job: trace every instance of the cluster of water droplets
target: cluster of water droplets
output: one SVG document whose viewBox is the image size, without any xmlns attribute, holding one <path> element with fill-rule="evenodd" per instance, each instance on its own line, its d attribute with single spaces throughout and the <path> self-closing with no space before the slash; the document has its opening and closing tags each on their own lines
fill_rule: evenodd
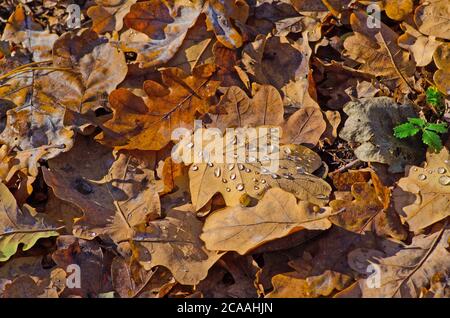
<svg viewBox="0 0 450 318">
<path fill-rule="evenodd" d="M 443 186 L 450 185 L 450 176 L 446 174 L 448 172 L 448 168 L 442 167 L 438 167 L 438 168 L 434 170 L 430 169 L 426 170 L 425 168 L 424 173 L 420 173 L 417 178 L 421 181 L 426 181 L 428 177 L 427 178 L 427 174 L 431 175 L 435 172 L 441 176 L 438 178 L 438 182 Z M 448 166 L 450 165 L 450 161 L 445 159 L 444 163 Z M 418 168 L 416 166 L 414 169 L 413 167 L 413 171 L 417 172 Z"/>
</svg>

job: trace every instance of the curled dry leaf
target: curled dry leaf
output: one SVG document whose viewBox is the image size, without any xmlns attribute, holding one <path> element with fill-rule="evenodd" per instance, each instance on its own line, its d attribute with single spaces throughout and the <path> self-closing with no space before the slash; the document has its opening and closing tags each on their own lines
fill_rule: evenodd
<svg viewBox="0 0 450 318">
<path fill-rule="evenodd" d="M 167 2 L 158 0 L 151 0 L 132 4 L 130 12 L 124 17 L 124 24 L 130 29 L 122 33 L 120 37 L 119 46 L 125 51 L 132 51 L 137 53 L 137 57 L 136 62 L 140 63 L 140 67 L 146 67 L 155 66 L 169 61 L 175 54 L 181 45 L 189 28 L 193 26 L 201 12 L 203 4 L 203 0 Z"/>
<path fill-rule="evenodd" d="M 427 162 L 424 168 L 415 166 L 409 168 L 406 172 L 405 177 L 398 182 L 398 186 L 393 193 L 395 206 L 397 211 L 402 218 L 409 226 L 410 230 L 417 232 L 433 224 L 450 216 L 450 157 L 448 149 L 444 147 L 439 154 L 429 152 L 427 155 Z"/>
<path fill-rule="evenodd" d="M 417 117 L 411 105 L 399 105 L 392 99 L 385 97 L 377 97 L 375 98 L 366 98 L 353 102 L 349 102 L 344 108 L 344 112 L 349 116 L 340 132 L 339 136 L 343 139 L 350 142 L 360 144 L 355 150 L 355 154 L 360 160 L 368 162 L 376 162 L 388 164 L 390 172 L 402 172 L 406 164 L 412 164 L 421 161 L 421 154 L 418 150 L 422 147 L 417 138 L 411 138 L 406 141 L 398 139 L 393 136 L 393 129 L 395 125 L 405 121 L 410 117 Z"/>
<path fill-rule="evenodd" d="M 0 201 L 1 205 L 0 214 L 0 262 L 4 262 L 16 253 L 19 245 L 23 244 L 22 250 L 28 250 L 41 238 L 45 238 L 59 235 L 58 228 L 54 227 L 46 220 L 45 215 L 39 214 L 30 206 L 26 204 L 20 210 L 14 197 L 4 183 L 0 183 Z"/>
<path fill-rule="evenodd" d="M 278 188 L 274 188 L 268 190 L 263 197 L 255 207 L 246 208 L 240 207 L 229 207 L 215 212 L 207 217 L 201 236 L 201 238 L 205 243 L 207 248 L 211 250 L 235 251 L 242 255 L 263 244 L 288 235 L 302 229 L 328 229 L 332 223 L 328 220 L 329 214 L 315 205 L 306 201 L 301 201 L 297 203 L 295 196 Z"/>
<path fill-rule="evenodd" d="M 242 64 L 243 68 L 248 74 L 251 80 L 260 84 L 270 84 L 279 90 L 283 95 L 283 102 L 285 106 L 292 106 L 297 108 L 304 107 L 319 107 L 310 95 L 309 72 L 309 61 L 312 51 L 308 44 L 306 33 L 302 43 L 292 41 L 285 37 L 281 37 L 273 36 L 267 37 L 260 35 L 256 37 L 255 41 L 244 46 L 242 54 Z"/>
<path fill-rule="evenodd" d="M 97 5 L 88 8 L 87 15 L 92 19 L 93 23 L 92 30 L 100 34 L 108 32 L 116 31 L 120 31 L 123 27 L 123 18 L 127 15 L 130 10 L 130 7 L 138 0 L 124 0 L 112 1 L 96 0 Z"/>
<path fill-rule="evenodd" d="M 249 9 L 248 4 L 242 0 L 209 0 L 205 7 L 205 11 L 207 18 L 206 22 L 207 24 L 208 30 L 213 30 L 216 36 L 218 41 L 227 47 L 233 49 L 241 47 L 243 43 L 243 40 L 241 35 L 232 24 L 231 20 L 243 23 L 247 20 Z"/>
<path fill-rule="evenodd" d="M 103 133 L 97 137 L 101 143 L 121 149 L 159 150 L 170 142 L 174 128 L 183 128 L 192 129 L 197 115 L 205 113 L 210 105 L 219 83 L 211 78 L 215 70 L 214 65 L 206 64 L 195 69 L 192 75 L 188 76 L 177 68 L 169 68 L 161 70 L 163 84 L 150 80 L 145 81 L 143 85 L 147 97 L 140 97 L 126 89 L 120 88 L 110 93 L 109 100 L 114 113 L 113 118 L 105 123 Z"/>
<path fill-rule="evenodd" d="M 152 158 L 147 152 L 117 152 L 113 154 L 111 150 L 85 137 L 80 136 L 72 150 L 61 156 L 49 162 L 50 169 L 43 169 L 44 178 L 46 182 L 53 190 L 56 196 L 80 208 L 85 215 L 81 218 L 77 219 L 74 225 L 74 234 L 78 237 L 90 240 L 99 235 L 107 235 L 116 243 L 129 240 L 133 235 L 135 227 L 145 223 L 150 219 L 154 219 L 160 215 L 160 208 L 159 197 L 153 183 Z"/>
<path fill-rule="evenodd" d="M 203 222 L 198 219 L 193 212 L 190 204 L 169 210 L 164 219 L 157 220 L 150 222 L 145 231 L 137 233 L 133 238 L 141 265 L 147 270 L 159 265 L 166 267 L 170 270 L 177 282 L 187 285 L 196 285 L 207 276 L 209 268 L 222 256 L 222 253 L 207 249 L 199 236 L 202 230 Z"/>
</svg>

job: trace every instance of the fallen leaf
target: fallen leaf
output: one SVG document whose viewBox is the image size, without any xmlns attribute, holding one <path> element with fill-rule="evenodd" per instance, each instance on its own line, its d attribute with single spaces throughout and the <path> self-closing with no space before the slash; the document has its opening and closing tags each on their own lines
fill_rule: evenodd
<svg viewBox="0 0 450 318">
<path fill-rule="evenodd" d="M 160 215 L 160 208 L 159 197 L 152 182 L 154 178 L 153 173 L 150 169 L 151 159 L 146 152 L 117 152 L 113 154 L 111 150 L 85 137 L 80 137 L 74 147 L 70 152 L 49 162 L 50 169 L 43 169 L 44 178 L 57 197 L 79 207 L 83 212 L 85 216 L 76 220 L 74 226 L 74 234 L 80 238 L 91 240 L 100 235 L 107 235 L 117 243 L 131 239 L 136 227 L 145 223 L 150 219 L 154 219 Z M 81 155 L 85 160 L 79 160 Z"/>
<path fill-rule="evenodd" d="M 448 23 L 448 16 L 450 16 L 450 3 L 445 0 L 429 0 L 424 2 L 418 7 L 416 8 L 414 18 L 415 22 L 418 27 L 420 32 L 424 34 L 434 36 L 445 39 L 450 40 L 450 27 Z"/>
<path fill-rule="evenodd" d="M 211 250 L 232 251 L 236 251 L 242 255 L 265 243 L 288 235 L 302 229 L 326 229 L 331 226 L 328 213 L 320 213 L 320 208 L 308 202 L 304 201 L 297 202 L 295 196 L 280 189 L 275 188 L 267 191 L 264 196 L 256 206 L 251 208 L 233 207 L 229 207 L 215 212 L 208 216 L 203 227 L 203 232 L 200 237 L 206 243 L 206 247 Z"/>
<path fill-rule="evenodd" d="M 431 153 L 427 153 L 427 162 L 425 167 L 411 166 L 405 173 L 405 177 L 399 180 L 398 184 L 393 193 L 393 198 L 396 210 L 412 231 L 417 232 L 439 221 L 444 219 L 450 215 L 450 167 L 448 163 L 450 159 L 448 149 L 444 147 L 439 154 Z"/>
<path fill-rule="evenodd" d="M 87 15 L 93 20 L 93 24 L 92 29 L 96 32 L 100 34 L 113 31 L 120 31 L 123 27 L 123 18 L 127 15 L 130 10 L 130 7 L 138 0 L 125 0 L 113 1 L 113 2 L 101 0 L 96 0 L 97 5 L 88 8 Z"/>
<path fill-rule="evenodd" d="M 164 84 L 149 80 L 144 82 L 143 87 L 147 96 L 143 98 L 124 88 L 120 88 L 112 92 L 109 97 L 109 101 L 114 112 L 113 118 L 104 124 L 104 132 L 97 137 L 100 142 L 121 149 L 159 150 L 170 142 L 172 133 L 175 128 L 183 128 L 192 129 L 197 113 L 205 113 L 210 105 L 210 101 L 215 93 L 219 83 L 210 79 L 216 68 L 210 64 L 205 64 L 195 69 L 192 75 L 188 76 L 179 69 L 175 68 L 168 68 L 161 71 Z"/>
<path fill-rule="evenodd" d="M 21 209 L 18 207 L 15 199 L 4 183 L 0 183 L 0 201 L 2 206 L 0 212 L 0 262 L 7 261 L 11 256 L 15 254 L 20 244 L 23 244 L 22 251 L 30 250 L 40 238 L 45 238 L 59 235 L 57 228 L 48 223 L 44 215 L 38 213 L 30 206 L 26 204 Z"/>
<path fill-rule="evenodd" d="M 196 285 L 206 277 L 209 269 L 223 254 L 206 249 L 203 242 L 199 239 L 203 224 L 195 215 L 191 209 L 190 205 L 189 205 L 168 210 L 166 218 L 150 222 L 145 232 L 138 233 L 132 238 L 139 253 L 139 260 L 145 270 L 149 270 L 154 267 L 160 265 L 169 269 L 175 278 L 180 284 L 191 285 Z"/>
<path fill-rule="evenodd" d="M 421 161 L 421 154 L 416 150 L 422 147 L 419 141 L 413 138 L 406 140 L 399 140 L 393 136 L 393 130 L 394 126 L 402 122 L 406 121 L 408 117 L 417 117 L 411 105 L 398 105 L 392 99 L 385 97 L 377 97 L 375 98 L 367 98 L 357 101 L 348 103 L 344 108 L 344 112 L 349 116 L 339 135 L 343 139 L 347 141 L 360 144 L 355 150 L 355 154 L 360 160 L 368 162 L 376 162 L 388 164 L 390 172 L 402 172 L 406 164 L 412 164 Z M 379 120 L 383 117 L 383 121 Z"/>
</svg>

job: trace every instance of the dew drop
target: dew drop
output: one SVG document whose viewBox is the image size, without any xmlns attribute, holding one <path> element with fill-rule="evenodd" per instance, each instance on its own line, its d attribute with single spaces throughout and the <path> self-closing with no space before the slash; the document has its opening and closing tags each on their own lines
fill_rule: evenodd
<svg viewBox="0 0 450 318">
<path fill-rule="evenodd" d="M 235 180 L 236 178 L 236 174 L 232 173 L 230 176 L 231 181 L 232 180 Z"/>
<path fill-rule="evenodd" d="M 261 171 L 261 173 L 266 174 L 270 171 L 269 170 L 265 168 L 262 168 Z"/>
<path fill-rule="evenodd" d="M 223 183 L 227 183 L 227 180 L 224 178 L 222 178 L 222 181 Z"/>
<path fill-rule="evenodd" d="M 306 173 L 305 172 L 305 169 L 304 168 L 299 166 L 300 167 L 296 167 L 297 173 L 302 174 Z"/>
<path fill-rule="evenodd" d="M 240 170 L 244 170 L 245 168 L 243 164 L 238 164 L 238 169 Z"/>
<path fill-rule="evenodd" d="M 191 141 L 188 145 L 187 143 L 187 148 L 193 148 L 194 145 Z"/>
<path fill-rule="evenodd" d="M 250 173 L 251 171 L 251 169 L 247 168 L 245 170 L 246 173 Z"/>
<path fill-rule="evenodd" d="M 98 235 L 94 232 L 91 232 L 89 235 L 92 237 L 94 237 Z"/>
<path fill-rule="evenodd" d="M 426 175 L 422 174 L 419 174 L 418 179 L 424 181 L 422 180 L 426 180 L 427 176 L 426 178 Z"/>
<path fill-rule="evenodd" d="M 208 162 L 207 164 L 209 167 L 213 167 L 214 166 L 212 162 Z"/>
<path fill-rule="evenodd" d="M 416 167 L 412 170 L 416 172 L 418 171 L 418 168 Z"/>
<path fill-rule="evenodd" d="M 244 185 L 242 184 L 238 184 L 236 187 L 236 188 L 238 191 L 242 191 L 244 189 Z"/>
<path fill-rule="evenodd" d="M 261 183 L 264 184 L 266 183 L 266 180 L 265 179 L 261 179 Z"/>
<path fill-rule="evenodd" d="M 257 190 L 255 191 L 259 190 L 259 187 L 258 186 L 254 186 L 254 190 Z"/>
<path fill-rule="evenodd" d="M 434 172 L 431 170 L 426 171 L 429 173 L 427 174 L 432 174 Z"/>
<path fill-rule="evenodd" d="M 439 179 L 439 183 L 442 185 L 449 185 L 450 183 L 450 177 L 448 176 L 441 176 Z"/>
<path fill-rule="evenodd" d="M 221 175 L 221 171 L 220 167 L 217 167 L 214 171 L 214 173 L 215 177 L 219 178 Z"/>
<path fill-rule="evenodd" d="M 323 199 L 328 199 L 328 196 L 321 194 L 319 194 L 315 197 L 318 199 L 325 200 Z"/>
<path fill-rule="evenodd" d="M 251 180 L 254 182 L 258 182 L 258 179 L 254 178 Z"/>
<path fill-rule="evenodd" d="M 285 148 L 284 151 L 285 154 L 290 155 L 291 153 L 291 149 L 289 148 Z"/>
<path fill-rule="evenodd" d="M 294 178 L 288 174 L 283 174 L 283 177 L 286 179 L 291 180 Z"/>
<path fill-rule="evenodd" d="M 438 173 L 440 174 L 444 174 L 446 171 L 447 170 L 443 167 L 439 167 L 437 170 Z"/>
<path fill-rule="evenodd" d="M 276 174 L 272 174 L 271 177 L 274 179 L 279 179 L 280 177 L 280 176 Z"/>
<path fill-rule="evenodd" d="M 227 187 L 226 190 L 228 192 L 232 191 L 231 190 L 231 189 Z"/>
<path fill-rule="evenodd" d="M 193 165 L 192 168 L 193 171 L 197 171 L 199 169 L 197 165 Z"/>
<path fill-rule="evenodd" d="M 254 157 L 249 157 L 248 160 L 249 163 L 253 163 L 256 162 L 256 158 Z"/>
<path fill-rule="evenodd" d="M 230 170 L 231 172 L 232 168 L 233 170 L 235 165 L 233 164 L 229 164 L 227 168 L 228 168 L 229 172 Z"/>
</svg>

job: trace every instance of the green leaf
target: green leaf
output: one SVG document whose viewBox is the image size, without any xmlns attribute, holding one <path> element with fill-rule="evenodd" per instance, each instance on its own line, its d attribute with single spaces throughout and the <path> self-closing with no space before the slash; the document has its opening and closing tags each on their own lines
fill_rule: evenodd
<svg viewBox="0 0 450 318">
<path fill-rule="evenodd" d="M 442 99 L 443 101 L 443 96 L 440 92 L 436 87 L 429 87 L 426 92 L 426 99 L 427 103 L 438 108 L 441 108 L 443 104 Z"/>
<path fill-rule="evenodd" d="M 399 125 L 394 128 L 394 136 L 401 139 L 401 138 L 405 138 L 410 136 L 414 136 L 416 134 L 421 130 L 414 125 L 410 123 L 405 123 L 400 125 Z"/>
<path fill-rule="evenodd" d="M 429 123 L 431 124 L 426 125 L 425 129 L 428 130 L 438 133 L 445 133 L 448 131 L 446 123 L 441 123 L 437 124 L 433 123 Z"/>
<path fill-rule="evenodd" d="M 408 118 L 408 122 L 412 124 L 416 125 L 420 127 L 424 127 L 426 123 L 427 122 L 423 119 L 419 118 Z"/>
<path fill-rule="evenodd" d="M 422 141 L 427 145 L 431 147 L 434 151 L 440 151 L 442 148 L 443 147 L 441 139 L 440 139 L 439 135 L 432 131 L 428 130 L 424 130 L 423 133 L 422 137 Z"/>
</svg>

